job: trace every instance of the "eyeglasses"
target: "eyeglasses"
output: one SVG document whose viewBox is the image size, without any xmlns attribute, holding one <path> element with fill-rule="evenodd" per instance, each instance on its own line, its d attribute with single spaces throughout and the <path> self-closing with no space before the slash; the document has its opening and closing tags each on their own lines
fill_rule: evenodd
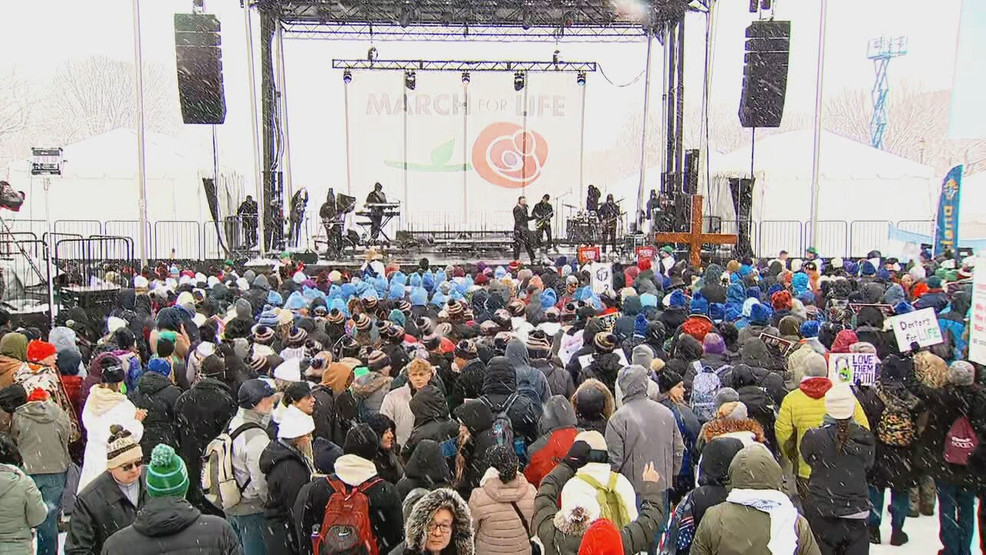
<svg viewBox="0 0 986 555">
<path fill-rule="evenodd" d="M 120 469 L 125 472 L 128 472 L 135 469 L 140 469 L 143 465 L 142 461 L 138 461 L 126 464 L 120 466 Z"/>
<path fill-rule="evenodd" d="M 448 523 L 434 524 L 436 523 L 429 523 L 427 530 L 428 529 L 429 534 L 435 534 L 436 532 L 442 535 L 449 534 L 452 530 L 452 525 Z"/>
</svg>

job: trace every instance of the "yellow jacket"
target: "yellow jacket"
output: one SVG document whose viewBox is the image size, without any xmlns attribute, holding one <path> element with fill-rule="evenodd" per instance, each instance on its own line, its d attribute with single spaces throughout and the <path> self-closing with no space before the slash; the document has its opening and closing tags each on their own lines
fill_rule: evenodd
<svg viewBox="0 0 986 555">
<path fill-rule="evenodd" d="M 824 394 L 831 386 L 831 382 L 826 378 L 812 378 L 802 381 L 799 388 L 787 394 L 782 403 L 775 424 L 776 439 L 783 455 L 792 458 L 797 454 L 798 460 L 798 476 L 806 479 L 810 477 L 811 469 L 800 454 L 801 441 L 806 431 L 821 426 L 826 412 Z M 858 400 L 855 407 L 854 421 L 869 430 L 869 422 Z M 789 443 L 796 432 L 796 445 L 790 445 Z"/>
</svg>

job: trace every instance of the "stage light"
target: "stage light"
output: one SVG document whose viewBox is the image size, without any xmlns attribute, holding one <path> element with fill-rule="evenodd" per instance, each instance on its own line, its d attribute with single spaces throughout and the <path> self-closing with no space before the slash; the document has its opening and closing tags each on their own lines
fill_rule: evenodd
<svg viewBox="0 0 986 555">
<path fill-rule="evenodd" d="M 371 47 L 368 51 L 367 56 L 367 60 L 371 62 L 376 61 L 378 57 L 378 52 L 376 48 L 375 47 Z"/>
<path fill-rule="evenodd" d="M 463 71 L 462 74 L 461 80 L 464 85 L 468 85 L 470 83 L 471 79 L 471 75 L 469 71 Z"/>
<path fill-rule="evenodd" d="M 523 90 L 525 86 L 526 82 L 526 76 L 524 72 L 516 71 L 514 77 L 514 85 L 515 91 L 519 92 Z"/>
<path fill-rule="evenodd" d="M 405 87 L 409 90 L 413 91 L 416 87 L 416 73 L 413 71 L 405 71 Z"/>
<path fill-rule="evenodd" d="M 557 65 L 559 63 L 560 59 L 560 50 L 555 50 L 553 54 L 553 64 Z"/>
<path fill-rule="evenodd" d="M 585 86 L 586 82 L 586 72 L 582 71 L 578 71 L 580 72 L 577 72 L 577 83 L 579 87 Z"/>
<path fill-rule="evenodd" d="M 349 84 L 352 80 L 352 74 L 351 70 L 347 69 L 344 72 L 343 76 L 343 80 L 345 84 Z"/>
</svg>

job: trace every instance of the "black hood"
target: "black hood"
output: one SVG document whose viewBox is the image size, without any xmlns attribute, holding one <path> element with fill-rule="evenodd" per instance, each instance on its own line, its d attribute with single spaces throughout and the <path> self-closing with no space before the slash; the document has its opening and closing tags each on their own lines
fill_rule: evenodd
<svg viewBox="0 0 986 555">
<path fill-rule="evenodd" d="M 575 411 L 578 416 L 582 418 L 589 419 L 605 418 L 605 413 L 607 401 L 605 394 L 599 389 L 595 387 L 583 387 L 578 390 L 575 395 Z"/>
<path fill-rule="evenodd" d="M 409 407 L 415 418 L 415 426 L 419 426 L 427 422 L 435 420 L 444 420 L 449 418 L 449 412 L 447 402 L 439 389 L 432 385 L 427 385 L 415 393 L 409 403 Z"/>
<path fill-rule="evenodd" d="M 138 513 L 133 523 L 134 529 L 145 537 L 162 537 L 175 535 L 193 524 L 201 515 L 200 511 L 187 502 L 184 498 L 168 496 L 159 498 L 149 497 L 143 507 Z"/>
<path fill-rule="evenodd" d="M 169 378 L 155 372 L 148 371 L 143 374 L 139 380 L 138 389 L 141 394 L 153 395 L 171 385 L 173 385 Z"/>
<path fill-rule="evenodd" d="M 516 392 L 517 386 L 517 380 L 516 373 L 510 361 L 506 357 L 498 356 L 493 358 L 489 361 L 487 370 L 484 379 L 482 390 L 483 395 L 499 394 L 506 395 Z"/>
<path fill-rule="evenodd" d="M 135 310 L 135 301 L 136 297 L 134 289 L 122 289 L 117 293 L 116 304 L 116 308 L 127 310 Z"/>
<path fill-rule="evenodd" d="M 882 330 L 884 325 L 884 313 L 876 307 L 862 307 L 857 315 L 857 327 L 868 326 Z"/>
<path fill-rule="evenodd" d="M 283 461 L 293 458 L 297 460 L 302 464 L 307 465 L 302 455 L 295 449 L 286 445 L 278 440 L 270 442 L 261 455 L 259 463 L 260 470 L 266 474 L 269 474 L 275 466 Z"/>
<path fill-rule="evenodd" d="M 574 427 L 577 423 L 577 419 L 572 405 L 569 400 L 560 395 L 553 395 L 544 405 L 544 409 L 542 417 L 539 421 L 539 433 L 543 435 L 559 429 Z"/>
<path fill-rule="evenodd" d="M 450 483 L 452 479 L 451 473 L 446 460 L 442 454 L 440 444 L 427 438 L 418 443 L 404 468 L 406 477 L 422 482 L 422 486 L 430 487 Z"/>
<path fill-rule="evenodd" d="M 606 330 L 606 324 L 599 318 L 594 317 L 589 319 L 585 326 L 583 334 L 583 345 L 591 345 L 595 335 Z"/>
<path fill-rule="evenodd" d="M 467 427 L 471 435 L 475 436 L 484 431 L 492 428 L 494 417 L 490 408 L 485 402 L 477 399 L 466 401 L 466 402 L 455 410 L 455 415 L 458 420 Z"/>
<path fill-rule="evenodd" d="M 728 479 L 728 471 L 730 464 L 737 453 L 744 448 L 743 442 L 738 439 L 725 437 L 720 437 L 709 442 L 702 451 L 698 481 L 700 486 L 725 486 Z"/>
<path fill-rule="evenodd" d="M 732 380 L 732 387 L 736 389 L 749 386 L 755 386 L 757 382 L 757 378 L 752 368 L 748 364 L 742 363 L 736 365 L 733 369 L 731 374 Z"/>
<path fill-rule="evenodd" d="M 744 342 L 741 348 L 741 357 L 742 363 L 752 367 L 769 369 L 771 365 L 770 355 L 764 342 L 759 337 L 755 337 Z"/>
<path fill-rule="evenodd" d="M 675 348 L 674 358 L 690 361 L 701 360 L 703 353 L 703 349 L 702 345 L 698 340 L 691 336 L 683 333 L 679 338 Z"/>
</svg>

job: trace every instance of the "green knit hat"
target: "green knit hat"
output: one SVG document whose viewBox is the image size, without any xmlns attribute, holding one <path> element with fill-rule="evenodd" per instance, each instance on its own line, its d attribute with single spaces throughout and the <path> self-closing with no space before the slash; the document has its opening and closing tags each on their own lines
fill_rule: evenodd
<svg viewBox="0 0 986 555">
<path fill-rule="evenodd" d="M 175 452 L 173 448 L 165 444 L 159 444 L 153 449 L 146 477 L 147 493 L 152 497 L 164 497 L 169 496 L 184 497 L 190 484 L 186 467 L 184 462 Z"/>
</svg>

